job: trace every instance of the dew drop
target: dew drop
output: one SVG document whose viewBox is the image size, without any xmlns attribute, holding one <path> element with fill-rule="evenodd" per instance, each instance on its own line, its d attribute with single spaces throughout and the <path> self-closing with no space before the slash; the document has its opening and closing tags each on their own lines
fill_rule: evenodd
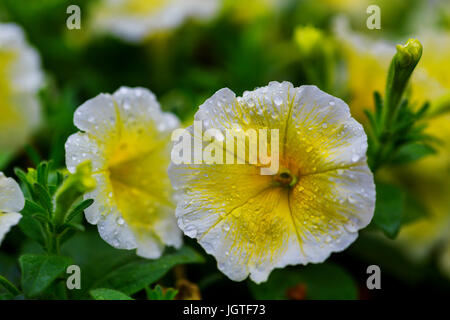
<svg viewBox="0 0 450 320">
<path fill-rule="evenodd" d="M 275 105 L 279 107 L 280 106 L 282 105 L 283 101 L 281 97 L 277 96 L 274 98 L 274 101 Z"/>
</svg>

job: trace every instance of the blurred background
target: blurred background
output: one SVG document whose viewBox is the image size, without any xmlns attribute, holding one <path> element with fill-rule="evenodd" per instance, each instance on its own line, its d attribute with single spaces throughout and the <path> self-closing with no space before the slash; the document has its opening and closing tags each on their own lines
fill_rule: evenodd
<svg viewBox="0 0 450 320">
<path fill-rule="evenodd" d="M 373 108 L 373 91 L 383 93 L 388 68 L 397 44 L 403 44 L 411 37 L 419 39 L 424 48 L 422 60 L 414 73 L 408 93 L 412 102 L 419 106 L 428 100 L 431 106 L 427 132 L 437 137 L 434 151 L 418 160 L 382 169 L 377 178 L 397 185 L 404 200 L 402 225 L 399 231 L 387 236 L 376 230 L 363 230 L 355 243 L 346 251 L 334 255 L 324 264 L 275 270 L 267 283 L 258 286 L 249 282 L 234 283 L 219 273 L 211 256 L 205 266 L 187 266 L 184 272 L 193 286 L 198 288 L 203 299 L 227 298 L 232 291 L 234 298 L 301 299 L 306 298 L 349 298 L 372 299 L 449 296 L 450 284 L 450 1 L 403 0 L 246 0 L 80 0 L 0 0 L 0 23 L 13 22 L 22 28 L 28 42 L 39 54 L 44 77 L 38 96 L 41 112 L 40 126 L 27 137 L 27 143 L 10 150 L 0 150 L 0 169 L 11 177 L 15 166 L 28 167 L 43 159 L 52 159 L 57 167 L 64 167 L 64 144 L 68 136 L 76 131 L 72 122 L 73 112 L 80 104 L 102 92 L 112 93 L 121 86 L 146 87 L 156 94 L 164 110 L 174 112 L 185 125 L 189 124 L 199 105 L 220 88 L 227 87 L 241 95 L 244 91 L 267 85 L 269 81 L 291 81 L 295 86 L 313 84 L 348 103 L 354 116 L 363 124 L 367 123 L 363 110 Z M 101 241 L 94 229 L 87 226 L 87 231 L 68 242 L 64 250 L 70 251 L 80 265 L 96 259 L 95 252 L 102 252 L 102 259 L 117 252 Z M 17 228 L 6 237 L 0 252 L 0 273 L 19 277 L 14 258 L 20 253 L 36 250 L 34 244 L 24 240 Z M 379 265 L 382 272 L 382 290 L 366 289 L 367 265 Z M 73 13 L 66 13 L 67 8 L 75 3 L 80 9 L 80 29 L 69 29 L 66 21 Z M 366 10 L 375 3 L 380 9 L 380 29 L 368 29 L 367 21 L 373 13 Z M 169 274 L 161 283 L 169 283 L 175 275 Z"/>
</svg>

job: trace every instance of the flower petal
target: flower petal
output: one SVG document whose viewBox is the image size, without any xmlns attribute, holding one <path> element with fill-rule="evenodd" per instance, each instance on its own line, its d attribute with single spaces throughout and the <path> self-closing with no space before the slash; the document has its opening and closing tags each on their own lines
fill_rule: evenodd
<svg viewBox="0 0 450 320">
<path fill-rule="evenodd" d="M 22 192 L 18 184 L 14 179 L 5 177 L 5 175 L 0 171 L 0 212 L 18 212 L 22 210 L 25 204 L 25 200 Z"/>
</svg>

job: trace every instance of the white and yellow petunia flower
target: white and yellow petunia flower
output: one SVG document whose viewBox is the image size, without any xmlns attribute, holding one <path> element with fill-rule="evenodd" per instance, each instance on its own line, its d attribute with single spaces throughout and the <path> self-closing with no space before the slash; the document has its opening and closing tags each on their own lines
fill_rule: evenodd
<svg viewBox="0 0 450 320">
<path fill-rule="evenodd" d="M 3 240 L 5 236 L 9 231 L 11 227 L 17 224 L 20 220 L 22 216 L 19 212 L 23 209 L 25 201 L 23 194 L 19 186 L 16 181 L 11 178 L 7 178 L 1 171 L 0 173 L 0 245 Z"/>
<path fill-rule="evenodd" d="M 176 212 L 179 226 L 187 236 L 197 239 L 207 253 L 214 255 L 218 262 L 218 268 L 232 280 L 239 281 L 248 277 L 258 283 L 266 280 L 273 269 L 291 265 L 323 262 L 332 252 L 343 251 L 358 237 L 358 231 L 370 222 L 374 212 L 375 194 L 373 176 L 366 163 L 367 138 L 361 125 L 351 117 L 348 106 L 341 100 L 325 93 L 314 86 L 303 86 L 295 89 L 290 82 L 271 82 L 268 86 L 249 92 L 238 98 L 228 89 L 221 89 L 203 104 L 195 115 L 195 119 L 202 122 L 205 130 L 212 128 L 220 130 L 279 129 L 279 171 L 274 175 L 261 175 L 260 165 L 244 164 L 179 164 L 172 162 L 168 172 L 177 194 L 178 204 Z M 191 128 L 189 132 L 193 144 L 198 137 Z"/>
<path fill-rule="evenodd" d="M 219 0 L 102 0 L 99 4 L 93 11 L 93 25 L 96 30 L 109 32 L 123 39 L 133 42 L 138 42 L 155 33 L 174 28 L 181 24 L 187 19 L 192 17 L 203 18 L 207 18 L 212 16 L 218 11 L 220 2 Z"/>
<path fill-rule="evenodd" d="M 174 115 L 162 112 L 154 95 L 147 89 L 122 87 L 113 94 L 101 94 L 86 102 L 77 109 L 74 116 L 74 123 L 82 131 L 70 136 L 66 144 L 66 163 L 69 171 L 74 172 L 77 165 L 87 160 L 91 161 L 93 168 L 93 176 L 98 182 L 95 190 L 85 195 L 86 199 L 93 198 L 95 203 L 85 211 L 86 219 L 92 224 L 97 224 L 100 235 L 105 241 L 114 247 L 122 249 L 137 249 L 137 254 L 146 258 L 156 258 L 160 256 L 165 245 L 180 247 L 182 243 L 181 231 L 177 228 L 171 196 L 171 188 L 167 172 L 170 156 L 169 144 L 171 131 L 180 124 Z"/>
<path fill-rule="evenodd" d="M 38 126 L 40 119 L 40 108 L 36 93 L 42 84 L 43 79 L 43 75 L 40 69 L 40 61 L 37 52 L 26 43 L 22 29 L 14 24 L 8 23 L 6 24 L 0 24 L 0 123 L 0 153 L 10 153 L 15 151 L 23 145 L 27 141 L 32 131 Z"/>
</svg>

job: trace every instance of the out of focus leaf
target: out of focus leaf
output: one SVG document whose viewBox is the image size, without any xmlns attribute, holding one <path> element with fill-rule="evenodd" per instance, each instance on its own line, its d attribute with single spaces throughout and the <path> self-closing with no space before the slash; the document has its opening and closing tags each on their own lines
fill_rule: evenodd
<svg viewBox="0 0 450 320">
<path fill-rule="evenodd" d="M 125 294 L 121 292 L 116 290 L 103 288 L 98 288 L 100 289 L 95 289 L 90 291 L 90 295 L 96 300 L 133 300 L 132 298 Z"/>
<path fill-rule="evenodd" d="M 405 195 L 403 191 L 397 187 L 393 185 L 382 183 L 376 183 L 376 204 L 374 216 L 371 224 L 382 230 L 388 237 L 392 238 L 396 236 L 401 226 L 403 210 L 404 210 Z"/>
<path fill-rule="evenodd" d="M 197 263 L 203 262 L 203 257 L 191 248 L 187 247 L 184 247 L 174 253 L 164 255 L 157 260 L 151 261 L 140 259 L 119 267 L 107 274 L 105 276 L 95 283 L 94 287 L 111 288 L 118 290 L 130 295 L 135 293 L 143 289 L 147 286 L 153 283 L 159 279 L 173 267 L 178 264 Z"/>
<path fill-rule="evenodd" d="M 303 267 L 281 269 L 272 272 L 267 282 L 258 285 L 250 281 L 250 289 L 255 299 L 272 299 L 279 300 L 293 298 L 293 290 L 304 290 L 305 298 L 317 300 L 324 299 L 357 299 L 357 290 L 355 282 L 349 273 L 337 265 L 330 263 L 325 263 L 321 264 L 310 265 Z"/>
<path fill-rule="evenodd" d="M 411 223 L 423 218 L 430 216 L 428 210 L 420 200 L 409 193 L 406 193 L 405 197 L 404 210 L 402 215 L 402 219 L 401 224 L 403 225 Z"/>
<path fill-rule="evenodd" d="M 412 143 L 414 144 L 409 144 L 405 145 L 399 149 L 395 157 L 393 158 L 392 163 L 397 164 L 402 164 L 418 160 L 426 156 L 431 155 L 436 153 L 436 150 L 430 146 L 426 144 Z"/>
</svg>

